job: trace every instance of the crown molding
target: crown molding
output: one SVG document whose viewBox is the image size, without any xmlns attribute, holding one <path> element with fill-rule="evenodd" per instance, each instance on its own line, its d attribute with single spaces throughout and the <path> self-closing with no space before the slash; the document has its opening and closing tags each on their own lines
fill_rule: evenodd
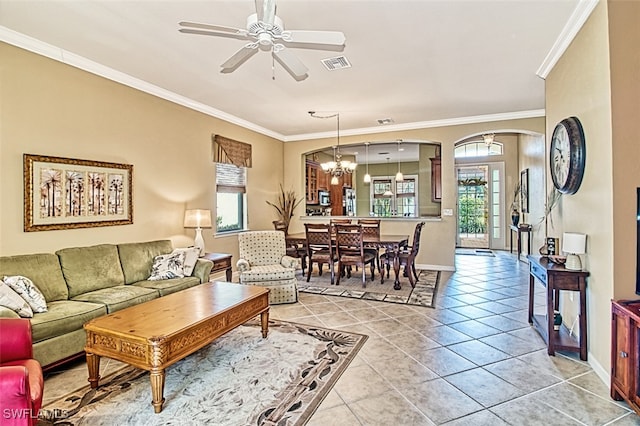
<svg viewBox="0 0 640 426">
<path fill-rule="evenodd" d="M 580 0 L 551 49 L 536 72 L 536 74 L 543 79 L 545 79 L 559 60 L 584 24 L 599 2 L 599 0 Z"/>
<path fill-rule="evenodd" d="M 449 126 L 472 124 L 498 121 L 544 117 L 545 115 L 545 109 L 538 109 L 516 112 L 491 114 L 438 120 L 417 122 L 393 125 L 387 125 L 380 127 L 374 127 L 345 130 L 340 130 L 341 136 L 348 136 L 383 133 Z M 329 132 L 314 133 L 294 135 L 285 137 L 285 142 L 289 142 L 324 138 L 335 137 L 335 131 Z"/>
<path fill-rule="evenodd" d="M 150 94 L 188 108 L 279 140 L 283 141 L 285 136 L 245 120 L 157 86 L 83 57 L 2 26 L 0 26 L 0 40 L 7 43 L 77 68 Z"/>
<path fill-rule="evenodd" d="M 0 40 L 7 43 L 119 83 L 208 115 L 273 138 L 285 142 L 290 142 L 331 137 L 335 136 L 334 132 L 315 133 L 285 136 L 281 134 L 257 125 L 253 123 L 152 84 L 52 45 L 0 25 Z M 347 136 L 382 133 L 448 126 L 517 119 L 540 117 L 545 115 L 545 109 L 534 110 L 506 113 L 493 114 L 399 124 L 347 130 L 341 130 L 341 134 Z"/>
</svg>

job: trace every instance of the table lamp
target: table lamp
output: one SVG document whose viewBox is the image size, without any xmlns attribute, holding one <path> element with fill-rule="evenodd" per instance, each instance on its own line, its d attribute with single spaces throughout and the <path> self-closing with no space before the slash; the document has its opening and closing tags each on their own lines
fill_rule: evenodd
<svg viewBox="0 0 640 426">
<path fill-rule="evenodd" d="M 185 210 L 184 225 L 185 228 L 196 228 L 196 233 L 194 241 L 194 246 L 200 249 L 200 256 L 204 255 L 204 241 L 202 235 L 202 228 L 209 228 L 212 226 L 211 219 L 211 214 L 210 210 L 201 209 Z"/>
<path fill-rule="evenodd" d="M 567 255 L 565 266 L 565 269 L 576 271 L 582 270 L 581 260 L 579 255 L 585 253 L 586 249 L 586 234 L 563 232 L 562 251 L 568 254 Z"/>
</svg>

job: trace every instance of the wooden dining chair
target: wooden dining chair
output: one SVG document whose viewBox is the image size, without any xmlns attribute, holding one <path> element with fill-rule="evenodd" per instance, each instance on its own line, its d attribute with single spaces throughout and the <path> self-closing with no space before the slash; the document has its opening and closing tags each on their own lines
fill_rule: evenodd
<svg viewBox="0 0 640 426">
<path fill-rule="evenodd" d="M 307 255 L 307 249 L 304 245 L 292 244 L 288 244 L 286 247 L 286 254 L 292 257 L 301 259 L 301 263 L 302 273 L 304 276 L 307 265 L 306 259 Z M 283 220 L 276 220 L 272 221 L 275 230 L 280 230 L 286 233 L 287 231 L 287 227 Z"/>
<path fill-rule="evenodd" d="M 323 264 L 327 264 L 330 268 L 331 280 L 331 284 L 334 284 L 335 278 L 335 269 L 334 265 L 337 260 L 337 254 L 332 241 L 331 229 L 329 224 L 305 224 L 307 259 L 308 257 L 307 282 L 311 281 L 310 280 L 314 262 L 318 264 L 319 275 L 322 275 Z"/>
<path fill-rule="evenodd" d="M 415 227 L 412 245 L 402 248 L 397 254 L 400 266 L 404 266 L 405 275 L 409 278 L 412 288 L 415 288 L 415 284 L 418 279 L 417 272 L 415 266 L 415 259 L 419 251 L 421 232 L 425 222 L 420 222 Z M 390 276 L 390 266 L 393 264 L 395 253 L 388 252 L 381 255 L 381 261 L 384 265 L 381 274 L 381 284 L 384 280 L 384 269 L 386 269 L 388 279 Z"/>
<path fill-rule="evenodd" d="M 350 219 L 330 219 L 330 224 L 332 233 L 335 234 L 336 230 L 336 225 L 340 224 L 343 225 L 347 225 L 352 224 L 352 220 Z"/>
<path fill-rule="evenodd" d="M 339 285 L 341 276 L 346 269 L 347 277 L 350 277 L 350 269 L 347 269 L 348 266 L 362 266 L 362 281 L 363 287 L 366 287 L 366 271 L 365 266 L 369 263 L 371 272 L 371 279 L 373 282 L 375 271 L 375 256 L 371 253 L 365 252 L 363 244 L 363 234 L 362 225 L 355 224 L 353 225 L 346 225 L 336 224 L 336 235 L 335 235 L 338 259 L 338 275 L 336 285 Z"/>
<path fill-rule="evenodd" d="M 380 234 L 380 227 L 381 219 L 358 219 L 357 223 L 362 225 L 363 233 L 363 238 L 367 239 L 366 236 L 372 236 L 379 240 Z M 376 264 L 379 273 L 382 273 L 381 269 L 380 256 L 380 252 L 377 246 L 372 247 L 368 247 L 365 242 L 364 248 L 365 252 L 369 252 L 375 256 Z"/>
</svg>

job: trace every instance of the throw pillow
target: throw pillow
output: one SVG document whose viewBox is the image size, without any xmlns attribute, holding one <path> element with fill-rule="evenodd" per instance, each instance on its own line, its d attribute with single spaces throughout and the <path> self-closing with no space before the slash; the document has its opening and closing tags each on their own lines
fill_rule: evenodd
<svg viewBox="0 0 640 426">
<path fill-rule="evenodd" d="M 191 276 L 195 267 L 195 266 L 200 254 L 199 248 L 195 247 L 190 247 L 186 248 L 177 248 L 171 253 L 174 254 L 180 252 L 185 252 L 184 267 L 184 276 Z"/>
<path fill-rule="evenodd" d="M 2 279 L 10 288 L 21 296 L 29 305 L 34 313 L 40 313 L 47 312 L 46 300 L 44 296 L 29 278 L 22 276 L 6 276 Z"/>
<path fill-rule="evenodd" d="M 152 268 L 151 275 L 147 280 L 163 280 L 184 277 L 184 263 L 185 253 L 182 252 L 156 256 L 153 263 Z"/>
<path fill-rule="evenodd" d="M 9 309 L 15 312 L 22 317 L 27 318 L 33 318 L 33 312 L 28 303 L 0 279 L 0 305 Z"/>
</svg>

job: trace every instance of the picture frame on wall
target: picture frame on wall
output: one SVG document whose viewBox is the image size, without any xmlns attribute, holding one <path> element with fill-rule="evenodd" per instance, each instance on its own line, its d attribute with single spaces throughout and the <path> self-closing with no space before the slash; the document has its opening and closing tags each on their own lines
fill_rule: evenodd
<svg viewBox="0 0 640 426">
<path fill-rule="evenodd" d="M 529 170 L 528 168 L 521 171 L 520 179 L 521 195 L 520 200 L 521 198 L 521 209 L 522 213 L 529 213 L 529 194 L 528 190 L 529 182 Z"/>
<path fill-rule="evenodd" d="M 122 225 L 133 224 L 132 183 L 133 165 L 116 163 L 27 154 L 23 154 L 24 196 L 24 232 Z"/>
</svg>

